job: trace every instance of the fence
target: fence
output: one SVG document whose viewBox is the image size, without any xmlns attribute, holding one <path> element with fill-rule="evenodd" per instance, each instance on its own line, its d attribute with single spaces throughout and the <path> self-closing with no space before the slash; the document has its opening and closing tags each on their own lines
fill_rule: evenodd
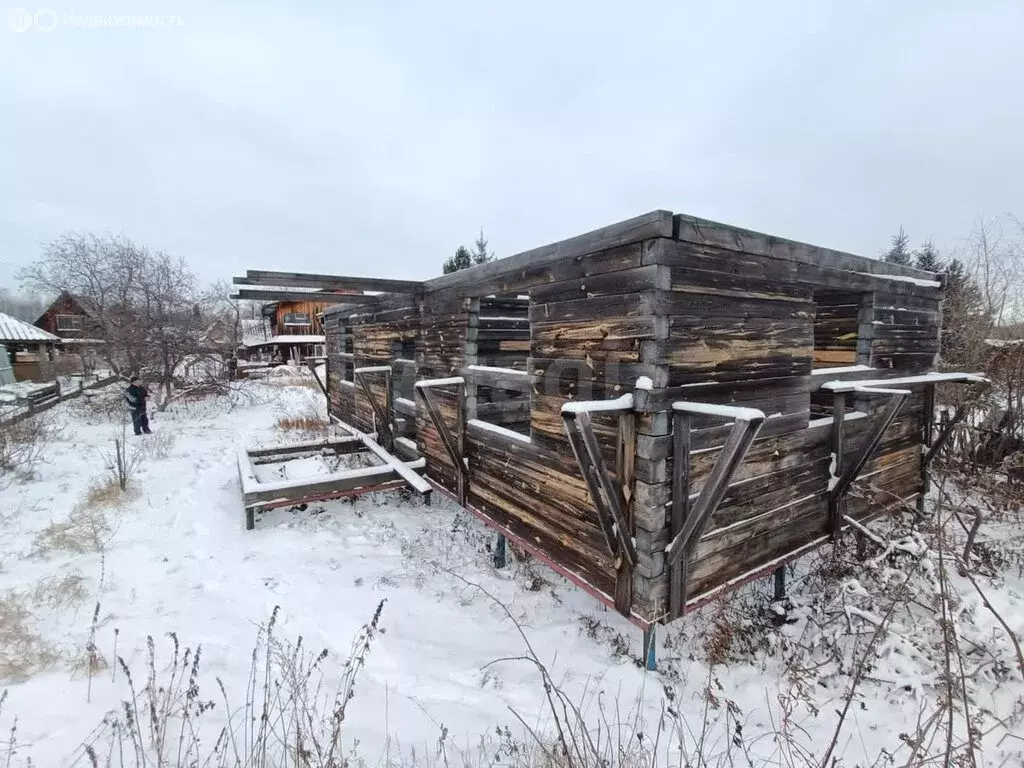
<svg viewBox="0 0 1024 768">
<path fill-rule="evenodd" d="M 81 379 L 78 387 L 69 391 L 62 392 L 59 382 L 55 382 L 51 385 L 33 391 L 26 396 L 24 404 L 13 409 L 11 414 L 0 418 L 0 425 L 16 423 L 49 409 L 60 403 L 81 396 L 85 391 L 102 388 L 119 380 L 120 376 L 112 375 L 104 379 L 99 380 L 87 385 Z"/>
</svg>

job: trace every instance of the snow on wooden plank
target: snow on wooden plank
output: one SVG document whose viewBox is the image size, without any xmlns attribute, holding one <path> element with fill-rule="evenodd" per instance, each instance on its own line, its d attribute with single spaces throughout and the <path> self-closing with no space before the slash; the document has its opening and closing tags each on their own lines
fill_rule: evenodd
<svg viewBox="0 0 1024 768">
<path fill-rule="evenodd" d="M 724 419 L 749 421 L 762 420 L 766 418 L 764 412 L 755 408 L 683 401 L 677 401 L 672 404 L 673 410 L 690 413 L 720 417 Z"/>
<path fill-rule="evenodd" d="M 367 434 L 361 433 L 360 438 L 366 447 L 388 466 L 393 468 L 398 475 L 415 490 L 422 494 L 429 494 L 433 487 L 418 474 L 414 470 L 411 464 L 403 462 L 392 454 L 387 451 Z M 420 459 L 412 464 L 423 462 L 422 466 L 426 466 L 424 460 Z"/>
<path fill-rule="evenodd" d="M 243 500 L 246 507 L 250 507 L 290 500 L 298 501 L 313 496 L 323 496 L 336 492 L 340 493 L 359 488 L 366 488 L 372 491 L 372 487 L 392 480 L 401 479 L 401 474 L 394 465 L 379 466 L 347 470 L 340 472 L 323 475 L 313 479 L 308 478 L 267 483 L 259 483 L 244 494 Z M 426 463 L 423 458 L 403 465 L 410 471 L 425 469 Z"/>
<path fill-rule="evenodd" d="M 855 391 L 859 387 L 900 387 L 932 384 L 945 382 L 960 383 L 981 383 L 989 381 L 983 374 L 958 372 L 954 373 L 941 373 L 935 372 L 919 375 L 887 379 L 879 379 L 855 381 L 843 381 L 839 380 L 826 382 L 821 385 L 821 389 L 842 393 Z"/>
<path fill-rule="evenodd" d="M 286 454 L 305 451 L 328 450 L 357 446 L 360 442 L 356 437 L 346 436 L 323 440 L 305 441 L 268 445 L 247 449 L 248 457 L 259 457 Z"/>
<path fill-rule="evenodd" d="M 391 373 L 392 370 L 390 365 L 382 365 L 380 366 L 371 366 L 355 368 L 353 373 L 360 374 L 383 373 Z"/>
<path fill-rule="evenodd" d="M 844 366 L 829 368 L 813 369 L 810 374 L 811 376 L 834 375 L 850 373 L 855 373 L 876 370 L 874 367 L 861 364 L 860 365 Z"/>
<path fill-rule="evenodd" d="M 570 402 L 564 404 L 561 409 L 562 413 L 578 414 L 585 412 L 606 412 L 632 410 L 634 403 L 633 393 L 628 393 L 614 399 Z"/>
<path fill-rule="evenodd" d="M 504 437 L 504 438 L 525 444 L 531 444 L 532 440 L 530 436 L 519 433 L 501 426 L 477 419 L 469 419 L 466 425 L 472 430 L 488 432 Z"/>
<path fill-rule="evenodd" d="M 460 376 L 455 377 L 428 379 L 419 380 L 415 384 L 415 388 L 425 388 L 447 386 L 457 385 L 465 383 L 465 378 Z"/>
<path fill-rule="evenodd" d="M 466 366 L 467 371 L 486 373 L 497 373 L 528 378 L 530 374 L 526 371 L 504 367 L 475 365 Z"/>
</svg>

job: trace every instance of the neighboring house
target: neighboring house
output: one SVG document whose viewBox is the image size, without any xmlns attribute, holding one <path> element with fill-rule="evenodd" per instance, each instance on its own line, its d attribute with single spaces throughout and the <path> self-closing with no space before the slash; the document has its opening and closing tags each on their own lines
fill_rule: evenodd
<svg viewBox="0 0 1024 768">
<path fill-rule="evenodd" d="M 324 335 L 321 319 L 323 311 L 328 304 L 314 301 L 282 301 L 263 306 L 263 312 L 270 322 L 272 336 Z"/>
<path fill-rule="evenodd" d="M 232 347 L 239 335 L 231 322 L 225 319 L 221 318 L 210 323 L 204 331 L 203 338 L 205 345 L 212 347 L 219 348 Z"/>
<path fill-rule="evenodd" d="M 294 300 L 263 304 L 261 314 L 270 325 L 270 339 L 253 338 L 249 333 L 245 339 L 246 355 L 250 360 L 267 360 L 273 362 L 302 361 L 308 358 L 322 358 L 326 356 L 325 339 L 322 322 L 324 309 L 334 303 L 306 300 Z M 337 293 L 355 293 L 353 290 Z"/>
<path fill-rule="evenodd" d="M 0 313 L 0 349 L 5 349 L 16 381 L 51 381 L 56 377 L 55 350 L 60 341 L 59 337 L 4 313 Z"/>
<path fill-rule="evenodd" d="M 88 309 L 87 302 L 65 291 L 60 294 L 34 323 L 38 327 L 63 339 L 86 339 L 97 335 L 98 324 L 92 311 Z"/>
<path fill-rule="evenodd" d="M 98 348 L 105 343 L 100 337 L 99 325 L 94 312 L 90 309 L 87 301 L 63 291 L 35 322 L 35 326 L 59 338 L 61 342 L 56 359 L 63 373 L 81 372 L 87 373 L 95 367 Z"/>
</svg>

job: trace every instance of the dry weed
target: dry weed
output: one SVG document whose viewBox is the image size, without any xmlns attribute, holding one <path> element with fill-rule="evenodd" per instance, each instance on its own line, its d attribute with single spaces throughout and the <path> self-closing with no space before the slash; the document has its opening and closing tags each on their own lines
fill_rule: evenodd
<svg viewBox="0 0 1024 768">
<path fill-rule="evenodd" d="M 297 431 L 305 433 L 319 432 L 323 432 L 327 430 L 329 426 L 328 422 L 323 416 L 308 414 L 299 416 L 285 416 L 279 417 L 276 423 L 277 429 L 284 431 Z"/>
<path fill-rule="evenodd" d="M 165 459 L 169 457 L 174 446 L 177 436 L 175 432 L 167 429 L 162 429 L 147 436 L 139 445 L 138 449 L 142 456 L 150 460 Z"/>
<path fill-rule="evenodd" d="M 54 610 L 64 610 L 84 602 L 87 595 L 84 578 L 77 570 L 62 577 L 53 576 L 44 578 L 37 583 L 31 593 L 33 605 L 44 605 Z"/>
<path fill-rule="evenodd" d="M 4 488 L 20 477 L 30 477 L 38 464 L 42 461 L 45 451 L 52 443 L 61 437 L 52 413 L 48 411 L 16 422 L 0 422 L 0 489 Z"/>
<path fill-rule="evenodd" d="M 72 679 L 81 679 L 95 676 L 99 673 L 110 669 L 110 665 L 104 656 L 93 645 L 71 655 L 67 662 L 68 668 Z"/>
<path fill-rule="evenodd" d="M 275 387 L 296 387 L 310 389 L 320 394 L 320 388 L 316 381 L 311 375 L 304 371 L 300 372 L 296 371 L 295 373 L 290 372 L 283 374 L 265 376 L 261 381 L 264 385 Z"/>
<path fill-rule="evenodd" d="M 49 524 L 37 534 L 34 541 L 32 555 L 38 557 L 45 556 L 58 551 L 79 554 L 103 551 L 114 533 L 114 529 L 101 504 L 84 504 L 76 507 L 66 520 Z"/>
<path fill-rule="evenodd" d="M 38 672 L 50 667 L 59 657 L 57 652 L 36 630 L 30 608 L 30 596 L 12 589 L 0 594 L 0 683 L 16 683 L 25 681 Z"/>
</svg>

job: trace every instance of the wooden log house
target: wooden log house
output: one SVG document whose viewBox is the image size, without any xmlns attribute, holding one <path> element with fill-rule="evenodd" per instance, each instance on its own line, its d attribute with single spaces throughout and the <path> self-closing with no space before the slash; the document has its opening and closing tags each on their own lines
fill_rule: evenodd
<svg viewBox="0 0 1024 768">
<path fill-rule="evenodd" d="M 421 283 L 254 272 L 238 283 L 310 288 L 360 288 L 381 293 L 325 310 L 328 361 L 326 389 L 333 418 L 371 434 L 405 460 L 424 459 L 429 483 L 647 631 L 730 588 L 778 570 L 783 564 L 876 515 L 920 496 L 936 439 L 928 413 L 938 383 L 977 381 L 977 376 L 932 374 L 939 348 L 941 277 L 906 267 L 799 243 L 666 211 L 657 211 L 589 233 Z"/>
</svg>

